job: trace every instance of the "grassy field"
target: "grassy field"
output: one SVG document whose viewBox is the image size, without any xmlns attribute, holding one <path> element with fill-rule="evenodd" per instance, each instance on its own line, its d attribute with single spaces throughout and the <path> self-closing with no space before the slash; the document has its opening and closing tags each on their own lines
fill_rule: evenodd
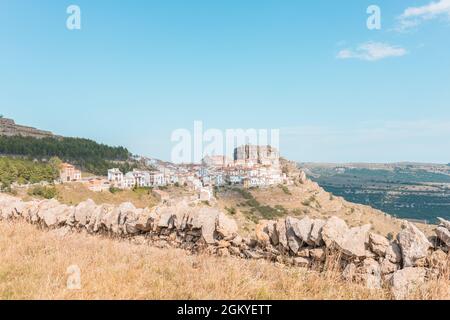
<svg viewBox="0 0 450 320">
<path fill-rule="evenodd" d="M 369 290 L 359 285 L 341 282 L 336 272 L 321 273 L 309 272 L 302 269 L 282 266 L 263 261 L 250 261 L 238 259 L 188 255 L 185 251 L 174 249 L 160 249 L 132 243 L 80 234 L 73 234 L 62 238 L 55 233 L 40 230 L 35 226 L 22 222 L 2 222 L 0 224 L 0 250 L 2 254 L 0 261 L 0 299 L 390 299 L 392 295 L 386 290 Z M 426 299 L 449 299 L 447 283 L 433 283 L 414 294 L 411 298 Z M 67 288 L 68 268 L 75 265 L 80 269 L 81 290 L 71 290 Z"/>
<path fill-rule="evenodd" d="M 84 185 L 80 183 L 73 183 L 69 184 L 55 185 L 57 195 L 56 199 L 62 203 L 70 205 L 76 205 L 84 200 L 91 199 L 98 204 L 111 204 L 118 205 L 124 202 L 131 202 L 138 208 L 153 207 L 158 204 L 159 200 L 151 191 L 146 189 L 128 190 L 118 191 L 112 194 L 110 191 L 96 192 L 90 190 Z M 19 190 L 17 194 L 25 200 L 29 200 L 31 199 L 26 190 Z"/>
</svg>

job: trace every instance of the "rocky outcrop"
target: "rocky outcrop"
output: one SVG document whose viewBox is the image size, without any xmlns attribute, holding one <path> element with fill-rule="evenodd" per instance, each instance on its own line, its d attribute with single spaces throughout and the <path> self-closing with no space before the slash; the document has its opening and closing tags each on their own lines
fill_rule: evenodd
<svg viewBox="0 0 450 320">
<path fill-rule="evenodd" d="M 408 267 L 401 270 L 397 271 L 393 274 L 391 282 L 392 288 L 392 292 L 394 296 L 397 300 L 405 299 L 408 295 L 418 288 L 419 286 L 425 282 L 426 272 L 426 268 L 418 268 Z"/>
<path fill-rule="evenodd" d="M 417 262 L 422 259 L 426 258 L 428 254 L 428 250 L 432 247 L 432 245 L 425 235 L 411 222 L 405 221 L 403 226 L 403 230 L 399 233 L 398 238 L 402 254 L 403 264 L 404 268 L 417 266 Z"/>
<path fill-rule="evenodd" d="M 444 219 L 436 230 L 440 243 L 433 247 L 424 234 L 411 223 L 405 221 L 405 227 L 399 235 L 397 240 L 391 241 L 370 231 L 371 225 L 349 228 L 344 220 L 334 217 L 327 220 L 289 217 L 275 221 L 264 220 L 256 227 L 255 237 L 245 238 L 239 235 L 237 223 L 218 208 L 206 206 L 190 201 L 166 202 L 153 209 L 139 209 L 129 202 L 116 206 L 104 204 L 98 205 L 90 199 L 75 206 L 64 205 L 55 200 L 47 200 L 24 202 L 16 198 L 0 193 L 0 220 L 22 219 L 49 229 L 60 238 L 71 232 L 86 232 L 92 234 L 101 234 L 129 239 L 134 242 L 149 244 L 163 248 L 171 246 L 181 248 L 194 253 L 203 252 L 224 257 L 233 256 L 248 259 L 265 259 L 276 262 L 320 271 L 328 269 L 328 262 L 335 263 L 341 271 L 343 279 L 363 284 L 372 289 L 379 289 L 386 285 L 391 285 L 394 297 L 400 299 L 405 297 L 419 285 L 429 278 L 448 276 L 449 251 L 446 233 L 448 223 Z"/>
<path fill-rule="evenodd" d="M 450 247 L 450 221 L 440 218 L 438 218 L 440 222 L 440 224 L 437 228 L 436 230 L 436 234 L 439 240 L 443 242 L 447 247 Z"/>
<path fill-rule="evenodd" d="M 48 138 L 57 137 L 51 132 L 47 131 L 39 130 L 35 128 L 26 126 L 19 125 L 14 122 L 14 120 L 0 117 L 0 135 L 9 136 L 21 136 L 39 138 Z"/>
</svg>

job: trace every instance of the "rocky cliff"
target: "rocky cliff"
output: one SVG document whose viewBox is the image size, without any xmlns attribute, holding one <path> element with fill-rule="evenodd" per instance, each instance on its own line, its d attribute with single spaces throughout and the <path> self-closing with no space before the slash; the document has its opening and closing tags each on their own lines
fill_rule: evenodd
<svg viewBox="0 0 450 320">
<path fill-rule="evenodd" d="M 19 125 L 14 122 L 14 120 L 5 118 L 0 118 L 0 135 L 9 136 L 19 136 L 39 138 L 46 138 L 53 137 L 53 138 L 57 137 L 53 133 L 49 131 L 45 131 L 41 130 L 31 127 Z"/>
</svg>

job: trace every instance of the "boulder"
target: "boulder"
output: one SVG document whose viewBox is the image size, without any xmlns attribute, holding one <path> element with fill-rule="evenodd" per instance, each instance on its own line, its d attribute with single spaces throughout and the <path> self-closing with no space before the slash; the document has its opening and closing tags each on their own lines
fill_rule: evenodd
<svg viewBox="0 0 450 320">
<path fill-rule="evenodd" d="M 299 257 L 309 258 L 310 256 L 310 249 L 306 248 L 299 250 L 297 254 L 298 258 Z"/>
<path fill-rule="evenodd" d="M 438 218 L 438 219 L 440 222 L 440 226 L 444 227 L 448 230 L 450 230 L 450 221 L 446 220 L 442 218 Z"/>
<path fill-rule="evenodd" d="M 381 270 L 379 263 L 375 259 L 368 258 L 363 261 L 362 265 L 358 266 L 354 263 L 349 263 L 345 268 L 342 274 L 343 278 L 347 281 L 351 282 L 355 282 L 363 284 L 370 289 L 380 289 L 382 285 Z"/>
<path fill-rule="evenodd" d="M 298 267 L 308 267 L 310 263 L 310 260 L 308 258 L 300 257 L 296 257 L 294 258 L 293 259 L 293 264 Z"/>
<path fill-rule="evenodd" d="M 217 218 L 220 212 L 218 210 L 211 208 L 203 207 L 193 212 L 192 216 L 189 218 L 191 219 L 190 223 L 193 229 L 201 229 L 202 237 L 207 244 L 215 244 L 215 238 L 216 224 Z"/>
<path fill-rule="evenodd" d="M 322 232 L 323 227 L 326 223 L 326 221 L 321 219 L 314 219 L 312 229 L 311 228 L 310 240 L 314 245 L 318 246 L 322 246 L 324 242 L 323 243 Z"/>
<path fill-rule="evenodd" d="M 70 207 L 65 205 L 60 205 L 53 207 L 43 210 L 42 214 L 41 215 L 42 220 L 47 227 L 50 228 L 54 228 L 65 225 L 68 218 L 72 215 L 74 211 L 74 207 Z"/>
<path fill-rule="evenodd" d="M 270 237 L 268 233 L 266 232 L 267 228 L 268 221 L 266 220 L 262 220 L 255 228 L 255 236 L 257 241 L 264 246 L 266 246 L 270 244 Z"/>
<path fill-rule="evenodd" d="M 224 213 L 220 211 L 217 212 L 216 225 L 216 232 L 221 236 L 224 238 L 228 238 L 233 236 L 237 234 L 238 230 L 238 226 L 235 220 L 231 218 L 230 218 Z"/>
<path fill-rule="evenodd" d="M 278 219 L 275 226 L 276 227 L 276 231 L 278 238 L 279 243 L 284 249 L 288 249 L 288 243 L 287 236 L 286 231 L 287 233 L 286 227 L 286 223 L 285 219 Z"/>
<path fill-rule="evenodd" d="M 396 271 L 393 275 L 391 279 L 391 289 L 395 299 L 400 300 L 406 299 L 410 293 L 418 288 L 422 284 L 425 282 L 426 270 L 425 268 L 420 268 L 406 267 L 406 268 Z"/>
<path fill-rule="evenodd" d="M 450 230 L 443 226 L 439 226 L 435 231 L 436 234 L 439 239 L 448 247 L 450 247 Z"/>
<path fill-rule="evenodd" d="M 332 248 L 338 243 L 341 243 L 345 235 L 349 229 L 345 221 L 337 217 L 333 216 L 326 222 L 322 229 L 322 237 L 324 242 L 327 247 Z"/>
<path fill-rule="evenodd" d="M 439 250 L 434 251 L 427 259 L 428 264 L 432 269 L 436 269 L 440 271 L 444 271 L 450 264 L 450 255 L 447 254 L 443 251 L 439 249 Z"/>
<path fill-rule="evenodd" d="M 404 229 L 398 234 L 398 239 L 402 254 L 403 262 L 403 267 L 411 267 L 415 266 L 416 261 L 427 257 L 429 248 L 433 247 L 432 245 L 424 234 L 411 222 L 405 221 L 404 225 Z"/>
<path fill-rule="evenodd" d="M 386 275 L 391 274 L 397 271 L 401 267 L 397 264 L 393 263 L 389 260 L 390 259 L 385 258 L 381 259 L 380 268 L 381 266 L 381 273 L 382 275 Z"/>
<path fill-rule="evenodd" d="M 327 247 L 337 249 L 341 251 L 347 256 L 352 257 L 362 258 L 367 256 L 366 248 L 369 238 L 369 230 L 371 229 L 371 225 L 367 225 L 360 227 L 356 227 L 349 229 L 346 223 L 342 219 L 335 217 L 331 217 L 322 229 L 322 236 Z"/>
<path fill-rule="evenodd" d="M 292 219 L 291 224 L 291 225 L 296 236 L 302 240 L 305 243 L 312 245 L 316 244 L 315 243 L 311 241 L 311 233 L 313 226 L 314 220 L 308 217 L 306 217 L 300 220 L 296 219 Z"/>
<path fill-rule="evenodd" d="M 70 225 L 74 225 L 82 227 L 87 225 L 89 223 L 92 212 L 94 212 L 96 205 L 94 201 L 90 199 L 87 200 L 82 202 L 77 205 L 73 213 L 69 219 L 68 222 Z"/>
<path fill-rule="evenodd" d="M 364 260 L 363 265 L 360 272 L 360 276 L 361 278 L 364 282 L 367 288 L 372 289 L 381 289 L 382 285 L 381 270 L 380 264 L 375 260 L 370 258 Z"/>
<path fill-rule="evenodd" d="M 279 243 L 278 232 L 277 234 L 276 227 L 276 222 L 274 221 L 268 221 L 265 227 L 264 231 L 269 235 L 270 241 L 272 245 L 277 246 Z"/>
<path fill-rule="evenodd" d="M 310 256 L 314 261 L 323 262 L 326 260 L 326 253 L 324 249 L 322 248 L 317 248 L 309 250 Z"/>
<path fill-rule="evenodd" d="M 120 232 L 120 227 L 119 223 L 120 215 L 120 208 L 111 206 L 108 208 L 105 207 L 106 211 L 102 218 L 102 224 L 105 230 L 111 232 L 115 234 L 119 234 Z"/>
<path fill-rule="evenodd" d="M 96 206 L 91 215 L 89 223 L 86 228 L 88 232 L 92 233 L 96 233 L 101 229 L 102 225 L 103 216 L 109 211 L 113 211 L 111 206 L 105 205 L 99 205 L 101 206 Z M 110 208 L 111 207 L 111 209 L 109 210 L 106 208 Z"/>
<path fill-rule="evenodd" d="M 380 235 L 372 233 L 370 233 L 369 236 L 369 242 L 372 252 L 381 257 L 385 257 L 387 248 L 388 248 L 390 243 L 388 239 Z"/>
<path fill-rule="evenodd" d="M 291 217 L 287 217 L 285 221 L 286 225 L 286 234 L 288 245 L 291 250 L 294 254 L 297 254 L 298 250 L 302 247 L 303 243 L 303 240 L 297 236 L 297 234 L 295 230 L 296 229 L 299 222 L 299 220 Z"/>
<path fill-rule="evenodd" d="M 402 259 L 402 253 L 399 245 L 395 242 L 391 242 L 387 248 L 386 251 L 385 257 L 391 262 L 395 264 L 397 264 L 401 263 Z"/>
</svg>

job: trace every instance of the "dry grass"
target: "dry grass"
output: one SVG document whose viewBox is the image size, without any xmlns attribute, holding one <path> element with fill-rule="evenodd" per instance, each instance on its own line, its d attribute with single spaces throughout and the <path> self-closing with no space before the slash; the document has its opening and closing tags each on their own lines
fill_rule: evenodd
<svg viewBox="0 0 450 320">
<path fill-rule="evenodd" d="M 349 226 L 360 226 L 364 224 L 372 224 L 372 230 L 377 233 L 386 236 L 390 233 L 395 237 L 397 233 L 401 230 L 402 221 L 394 218 L 380 211 L 367 206 L 347 202 L 343 198 L 334 196 L 324 190 L 314 183 L 310 181 L 296 186 L 289 186 L 289 195 L 281 188 L 277 187 L 261 189 L 248 190 L 261 205 L 267 205 L 273 207 L 279 205 L 286 209 L 290 215 L 302 217 L 303 216 L 326 219 L 332 216 L 336 216 L 345 220 Z M 241 233 L 248 234 L 254 231 L 255 223 L 250 219 L 247 213 L 251 208 L 247 206 L 241 206 L 247 201 L 237 192 L 227 190 L 219 193 L 219 205 L 223 208 L 237 208 L 237 214 L 233 217 L 239 222 Z M 421 224 L 415 224 L 428 235 L 434 234 L 433 227 Z"/>
<path fill-rule="evenodd" d="M 160 249 L 128 242 L 80 234 L 72 234 L 63 238 L 59 237 L 53 232 L 47 232 L 25 222 L 2 222 L 0 224 L 0 299 L 322 299 L 391 299 L 390 293 L 385 290 L 369 290 L 362 286 L 339 281 L 339 273 L 334 270 L 321 274 L 297 268 L 292 268 L 261 261 L 249 261 L 240 259 L 190 255 L 184 251 L 175 249 Z M 442 299 L 448 298 L 449 281 L 437 283 L 430 283 L 426 289 L 417 293 L 413 298 Z M 72 265 L 77 265 L 81 270 L 82 290 L 68 290 L 66 286 L 67 276 L 67 268 Z"/>
<path fill-rule="evenodd" d="M 389 298 L 385 291 L 370 291 L 358 285 L 344 284 L 315 273 L 308 273 L 297 268 L 288 268 L 261 261 L 249 261 L 231 258 L 219 258 L 207 256 L 192 256 L 183 251 L 174 249 L 159 249 L 127 242 L 101 238 L 80 234 L 74 234 L 62 239 L 52 233 L 39 230 L 34 226 L 21 222 L 0 222 L 0 250 L 2 254 L 0 262 L 0 299 L 378 299 Z M 81 270 L 82 290 L 74 291 L 66 289 L 67 268 L 72 265 L 78 265 Z"/>
<path fill-rule="evenodd" d="M 110 191 L 96 192 L 90 190 L 84 185 L 80 183 L 66 183 L 68 184 L 56 185 L 57 193 L 57 200 L 65 204 L 72 205 L 76 205 L 84 200 L 91 199 L 98 204 L 109 204 L 118 205 L 124 202 L 131 202 L 138 208 L 152 207 L 158 204 L 159 201 L 157 197 L 153 195 L 151 191 L 147 190 L 125 190 L 112 193 Z M 25 200 L 30 200 L 30 196 L 28 196 L 26 190 L 20 190 L 17 195 Z"/>
</svg>

